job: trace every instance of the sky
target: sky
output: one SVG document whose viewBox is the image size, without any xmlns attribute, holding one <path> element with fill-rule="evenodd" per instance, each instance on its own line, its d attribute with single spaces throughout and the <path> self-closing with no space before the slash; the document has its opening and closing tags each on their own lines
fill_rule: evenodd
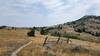
<svg viewBox="0 0 100 56">
<path fill-rule="evenodd" d="M 14 26 L 21 27 L 25 27 L 40 26 L 49 26 L 59 24 L 68 22 L 76 20 L 86 15 L 95 15 L 100 16 L 100 0 L 0 0 L 0 25 Z"/>
</svg>

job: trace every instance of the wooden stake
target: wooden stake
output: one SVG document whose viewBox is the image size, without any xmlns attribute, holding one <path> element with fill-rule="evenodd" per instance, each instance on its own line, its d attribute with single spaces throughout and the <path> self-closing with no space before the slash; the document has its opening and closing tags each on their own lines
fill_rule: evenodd
<svg viewBox="0 0 100 56">
<path fill-rule="evenodd" d="M 47 35 L 44 41 L 43 46 L 46 44 L 48 37 Z"/>
<path fill-rule="evenodd" d="M 67 44 L 69 44 L 69 38 L 67 38 Z"/>
<path fill-rule="evenodd" d="M 58 44 L 60 40 L 60 37 L 59 37 L 56 43 Z"/>
</svg>

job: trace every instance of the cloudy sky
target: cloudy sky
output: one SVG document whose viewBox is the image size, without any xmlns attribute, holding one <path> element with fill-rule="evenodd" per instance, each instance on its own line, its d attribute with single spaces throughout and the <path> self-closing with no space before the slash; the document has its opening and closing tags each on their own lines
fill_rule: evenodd
<svg viewBox="0 0 100 56">
<path fill-rule="evenodd" d="M 0 25 L 16 26 L 29 26 L 27 27 L 34 26 L 48 26 L 56 24 L 64 23 L 70 21 L 76 20 L 85 15 L 96 15 L 100 16 L 100 0 L 0 0 Z"/>
</svg>

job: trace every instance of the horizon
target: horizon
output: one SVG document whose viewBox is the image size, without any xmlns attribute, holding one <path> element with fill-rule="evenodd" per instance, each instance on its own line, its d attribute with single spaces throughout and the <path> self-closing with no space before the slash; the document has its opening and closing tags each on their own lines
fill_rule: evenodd
<svg viewBox="0 0 100 56">
<path fill-rule="evenodd" d="M 8 27 L 50 27 L 50 26 L 55 26 L 55 25 L 64 24 L 64 23 L 72 22 L 77 20 L 73 20 L 73 21 L 64 22 L 64 23 L 53 24 L 53 25 L 42 25 L 42 26 L 35 26 L 33 25 L 33 26 L 14 26 L 14 25 L 0 25 L 0 26 L 8 26 Z M 78 19 L 77 19 L 78 20 Z"/>
<path fill-rule="evenodd" d="M 13 27 L 26 28 L 39 27 L 51 27 L 57 25 L 61 25 L 59 24 L 69 23 L 67 22 L 63 22 L 65 23 L 56 24 L 50 25 L 45 26 L 47 25 L 44 26 L 17 26 L 5 25 L 0 25 L 1 26 Z M 72 21 L 68 21 L 71 22 L 76 21 L 82 18 L 83 17 L 85 16 L 83 16 L 80 18 Z M 100 16 L 92 15 L 84 15 L 87 16 L 93 16 L 100 17 Z"/>
<path fill-rule="evenodd" d="M 77 20 L 86 15 L 93 15 L 100 16 L 100 0 L 71 0 L 73 1 L 69 0 L 8 0 L 10 1 L 4 0 L 0 0 L 0 26 L 4 25 L 8 26 L 21 27 L 31 27 L 38 26 L 36 27 L 47 26 L 51 26 L 59 24 L 63 24 L 64 23 L 73 21 Z"/>
</svg>

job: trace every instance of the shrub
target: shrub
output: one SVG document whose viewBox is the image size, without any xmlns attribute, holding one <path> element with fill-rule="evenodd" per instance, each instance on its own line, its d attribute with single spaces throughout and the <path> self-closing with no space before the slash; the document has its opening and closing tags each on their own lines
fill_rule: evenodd
<svg viewBox="0 0 100 56">
<path fill-rule="evenodd" d="M 31 37 L 31 36 L 35 36 L 35 28 L 34 28 L 29 32 L 26 34 Z"/>
<path fill-rule="evenodd" d="M 76 27 L 74 30 L 77 32 L 82 33 L 80 32 L 85 32 L 86 28 L 82 26 L 78 26 L 80 27 Z"/>
<path fill-rule="evenodd" d="M 3 29 L 7 27 L 8 26 L 0 26 L 0 29 Z"/>
<path fill-rule="evenodd" d="M 56 36 L 60 37 L 61 34 L 58 32 L 56 31 L 50 34 L 53 36 Z"/>
<path fill-rule="evenodd" d="M 95 34 L 95 36 L 100 36 L 100 31 L 97 31 Z"/>
<path fill-rule="evenodd" d="M 78 36 L 69 34 L 64 34 L 63 37 L 67 38 L 76 39 L 80 39 Z"/>
<path fill-rule="evenodd" d="M 44 29 L 46 28 L 41 28 L 40 34 L 43 35 L 47 35 L 48 34 L 48 30 Z"/>
</svg>

